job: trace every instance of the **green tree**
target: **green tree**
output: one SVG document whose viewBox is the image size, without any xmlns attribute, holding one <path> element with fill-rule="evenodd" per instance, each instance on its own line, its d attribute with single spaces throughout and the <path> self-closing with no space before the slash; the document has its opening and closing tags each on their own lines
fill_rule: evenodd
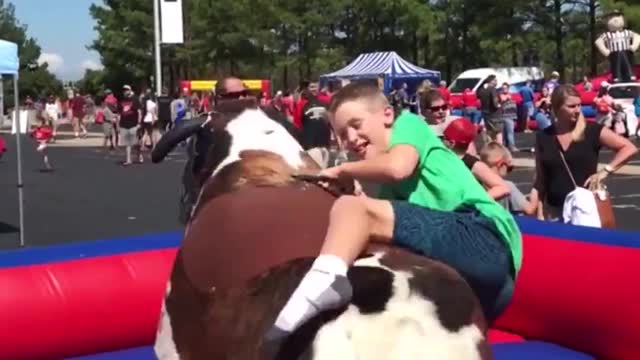
<svg viewBox="0 0 640 360">
<path fill-rule="evenodd" d="M 149 86 L 151 77 L 153 73 L 154 56 L 153 51 L 153 3 L 149 1 L 125 0 L 105 0 L 103 5 L 92 4 L 89 10 L 90 14 L 95 20 L 98 37 L 88 48 L 99 52 L 105 70 L 104 77 L 107 86 L 114 88 L 120 87 L 125 83 L 140 88 Z"/>
<path fill-rule="evenodd" d="M 105 84 L 105 74 L 103 70 L 96 70 L 86 69 L 83 78 L 76 82 L 75 86 L 85 94 L 102 95 L 106 89 Z"/>
<path fill-rule="evenodd" d="M 604 28 L 600 15 L 613 8 L 624 10 L 630 28 L 640 31 L 640 6 L 636 0 L 510 0 L 321 0 L 184 0 L 185 44 L 163 46 L 164 78 L 171 86 L 183 79 L 214 78 L 232 74 L 246 78 L 272 78 L 276 87 L 294 87 L 300 79 L 311 79 L 344 66 L 362 52 L 395 51 L 403 57 L 421 66 L 440 70 L 449 80 L 465 69 L 486 66 L 540 66 L 547 72 L 558 70 L 570 82 L 585 74 L 594 74 L 606 68 L 606 61 L 593 50 L 594 39 Z M 153 33 L 151 3 L 132 0 L 104 0 L 105 6 L 92 6 L 91 12 L 98 24 L 99 39 L 91 46 L 102 55 L 107 85 L 112 81 L 146 84 L 153 71 Z"/>
</svg>

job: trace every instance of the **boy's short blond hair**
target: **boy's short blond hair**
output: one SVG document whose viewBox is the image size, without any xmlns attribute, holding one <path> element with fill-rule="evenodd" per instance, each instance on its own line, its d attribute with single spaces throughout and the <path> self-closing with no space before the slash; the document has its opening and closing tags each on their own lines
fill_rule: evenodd
<svg viewBox="0 0 640 360">
<path fill-rule="evenodd" d="M 490 166 L 495 164 L 499 161 L 503 159 L 509 161 L 513 158 L 509 150 L 503 145 L 497 142 L 493 141 L 488 143 L 481 149 L 480 153 L 480 157 L 481 161 Z"/>
<path fill-rule="evenodd" d="M 351 83 L 342 88 L 333 95 L 329 109 L 329 113 L 335 113 L 340 106 L 347 102 L 362 100 L 370 100 L 381 105 L 382 107 L 390 106 L 389 101 L 381 90 L 375 85 L 369 83 L 355 82 L 356 83 Z"/>
</svg>

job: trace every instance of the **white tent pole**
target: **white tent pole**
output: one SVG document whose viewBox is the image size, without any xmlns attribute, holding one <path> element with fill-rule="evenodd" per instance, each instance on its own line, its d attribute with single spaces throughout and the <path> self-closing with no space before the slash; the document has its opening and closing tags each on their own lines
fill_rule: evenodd
<svg viewBox="0 0 640 360">
<path fill-rule="evenodd" d="M 3 76 L 4 75 L 0 74 L 0 125 L 4 125 L 5 118 L 4 117 L 4 91 Z"/>
<path fill-rule="evenodd" d="M 21 141 L 21 133 L 20 116 L 19 103 L 18 80 L 18 75 L 14 74 L 13 78 L 14 82 L 14 107 L 16 127 L 17 166 L 18 176 L 18 185 L 19 207 L 19 238 L 21 247 L 25 247 L 24 209 L 23 187 Z"/>
</svg>

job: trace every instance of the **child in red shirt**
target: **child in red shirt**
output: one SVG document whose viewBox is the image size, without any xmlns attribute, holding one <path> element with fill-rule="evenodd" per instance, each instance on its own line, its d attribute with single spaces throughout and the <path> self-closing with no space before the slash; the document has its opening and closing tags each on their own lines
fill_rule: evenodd
<svg viewBox="0 0 640 360">
<path fill-rule="evenodd" d="M 6 146 L 3 138 L 1 136 L 0 138 L 0 159 L 1 159 L 3 155 L 6 151 Z"/>
<path fill-rule="evenodd" d="M 32 131 L 31 135 L 39 144 L 36 150 L 43 154 L 43 158 L 45 169 L 49 171 L 53 169 L 49 161 L 47 148 L 47 144 L 53 136 L 53 131 L 51 127 L 44 125 L 39 125 Z"/>
</svg>

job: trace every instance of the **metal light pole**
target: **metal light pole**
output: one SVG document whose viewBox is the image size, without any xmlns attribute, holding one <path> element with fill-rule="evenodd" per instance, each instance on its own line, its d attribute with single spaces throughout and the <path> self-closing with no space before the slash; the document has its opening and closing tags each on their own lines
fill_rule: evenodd
<svg viewBox="0 0 640 360">
<path fill-rule="evenodd" d="M 161 97 L 162 87 L 162 83 L 161 52 L 161 48 L 160 44 L 161 40 L 160 27 L 160 17 L 159 0 L 153 0 L 154 18 L 154 36 L 155 58 L 155 81 L 156 95 Z"/>
<path fill-rule="evenodd" d="M 19 235 L 20 247 L 24 247 L 26 245 L 25 240 L 24 211 L 23 181 L 22 164 L 22 158 L 21 139 L 22 135 L 21 130 L 18 85 L 18 75 L 17 73 L 13 76 L 14 94 L 14 106 L 15 112 L 16 134 L 17 159 L 18 183 L 19 207 L 19 225 L 20 231 Z"/>
</svg>

